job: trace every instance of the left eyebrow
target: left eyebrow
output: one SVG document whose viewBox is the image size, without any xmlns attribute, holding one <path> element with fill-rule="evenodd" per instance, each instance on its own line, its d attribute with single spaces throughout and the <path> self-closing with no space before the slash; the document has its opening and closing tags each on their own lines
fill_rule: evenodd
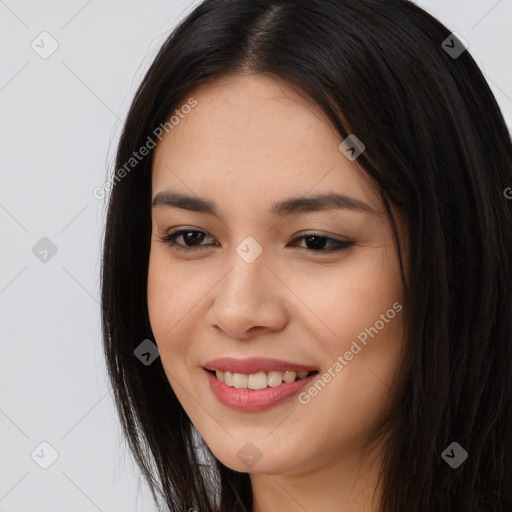
<svg viewBox="0 0 512 512">
<path fill-rule="evenodd" d="M 361 200 L 343 194 L 333 193 L 329 193 L 310 197 L 299 197 L 291 198 L 272 204 L 268 213 L 281 217 L 288 216 L 294 214 L 313 212 L 325 210 L 344 209 L 363 212 L 379 216 L 379 212 Z M 211 215 L 219 216 L 216 202 L 203 198 L 176 193 L 171 191 L 158 192 L 152 202 L 152 207 L 164 206 L 181 208 Z"/>
<path fill-rule="evenodd" d="M 329 193 L 310 197 L 303 197 L 291 198 L 284 201 L 273 204 L 270 210 L 273 214 L 281 217 L 293 214 L 326 210 L 339 209 L 344 209 L 358 211 L 378 215 L 377 211 L 361 200 L 343 194 L 333 193 Z"/>
</svg>

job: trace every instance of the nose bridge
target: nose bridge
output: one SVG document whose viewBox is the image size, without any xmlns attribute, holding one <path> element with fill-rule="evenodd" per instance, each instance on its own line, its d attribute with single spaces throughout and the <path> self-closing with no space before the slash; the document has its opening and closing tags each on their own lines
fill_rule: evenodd
<svg viewBox="0 0 512 512">
<path fill-rule="evenodd" d="M 258 299 L 259 294 L 264 288 L 262 285 L 266 278 L 264 274 L 269 272 L 265 265 L 266 258 L 263 253 L 263 248 L 253 240 L 244 239 L 236 248 L 230 260 L 231 270 L 226 277 L 226 281 L 222 293 L 238 296 L 246 301 L 250 299 Z"/>
<path fill-rule="evenodd" d="M 229 261 L 230 269 L 217 290 L 214 308 L 215 323 L 228 335 L 241 339 L 246 337 L 250 329 L 256 327 L 278 330 L 286 324 L 287 314 L 283 304 L 279 304 L 279 289 L 276 283 L 272 284 L 268 281 L 276 279 L 267 267 L 267 260 L 263 252 L 255 256 L 256 247 L 250 240 L 239 244 Z M 249 248 L 247 253 L 247 243 Z"/>
</svg>

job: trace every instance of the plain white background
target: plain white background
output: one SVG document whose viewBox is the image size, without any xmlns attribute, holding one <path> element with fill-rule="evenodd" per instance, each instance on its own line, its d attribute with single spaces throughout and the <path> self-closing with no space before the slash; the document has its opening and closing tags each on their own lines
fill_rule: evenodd
<svg viewBox="0 0 512 512">
<path fill-rule="evenodd" d="M 101 347 L 99 293 L 100 247 L 104 218 L 104 201 L 94 198 L 93 191 L 104 184 L 106 173 L 112 167 L 115 147 L 132 95 L 161 44 L 178 21 L 198 2 L 172 0 L 132 1 L 97 0 L 47 1 L 0 0 L 0 162 L 1 168 L 0 207 L 1 249 L 0 282 L 0 512 L 36 512 L 153 511 L 157 509 L 123 442 L 108 386 Z M 467 41 L 470 50 L 486 77 L 511 128 L 512 124 L 511 0 L 424 0 L 417 2 Z M 45 60 L 30 45 L 45 30 L 58 42 L 58 50 Z M 48 442 L 59 455 L 50 467 L 44 469 L 39 465 L 51 462 L 52 449 L 40 443 Z M 51 38 L 39 43 L 39 52 L 51 50 Z M 49 253 L 37 255 L 38 243 Z"/>
</svg>

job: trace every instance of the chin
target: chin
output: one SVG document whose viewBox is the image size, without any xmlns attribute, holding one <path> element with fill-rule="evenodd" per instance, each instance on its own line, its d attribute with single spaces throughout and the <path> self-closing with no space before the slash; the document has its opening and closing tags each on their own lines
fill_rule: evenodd
<svg viewBox="0 0 512 512">
<path fill-rule="evenodd" d="M 229 446 L 216 446 L 207 444 L 214 455 L 221 463 L 234 471 L 246 473 L 254 473 L 278 475 L 288 473 L 291 467 L 300 465 L 300 461 L 296 460 L 297 450 L 280 449 L 268 440 L 265 447 L 257 439 L 254 442 L 248 441 L 246 436 L 242 441 L 233 440 L 229 442 Z"/>
</svg>

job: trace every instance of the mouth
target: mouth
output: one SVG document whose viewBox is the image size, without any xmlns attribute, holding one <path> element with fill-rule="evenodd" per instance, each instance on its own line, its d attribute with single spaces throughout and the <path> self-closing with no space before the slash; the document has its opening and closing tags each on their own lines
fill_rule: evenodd
<svg viewBox="0 0 512 512">
<path fill-rule="evenodd" d="M 262 371 L 249 374 L 217 370 L 204 369 L 219 381 L 227 386 L 238 389 L 259 390 L 270 388 L 276 388 L 284 384 L 288 384 L 305 379 L 313 375 L 318 374 L 318 370 L 305 371 L 307 370 L 297 372 L 292 370 L 280 371 L 272 371 L 266 372 Z"/>
<path fill-rule="evenodd" d="M 203 367 L 210 389 L 220 403 L 234 410 L 244 412 L 254 412 L 266 410 L 290 400 L 304 388 L 312 383 L 320 373 L 318 369 L 294 363 L 265 358 L 254 358 L 242 360 L 230 358 L 221 358 L 206 363 Z"/>
</svg>

